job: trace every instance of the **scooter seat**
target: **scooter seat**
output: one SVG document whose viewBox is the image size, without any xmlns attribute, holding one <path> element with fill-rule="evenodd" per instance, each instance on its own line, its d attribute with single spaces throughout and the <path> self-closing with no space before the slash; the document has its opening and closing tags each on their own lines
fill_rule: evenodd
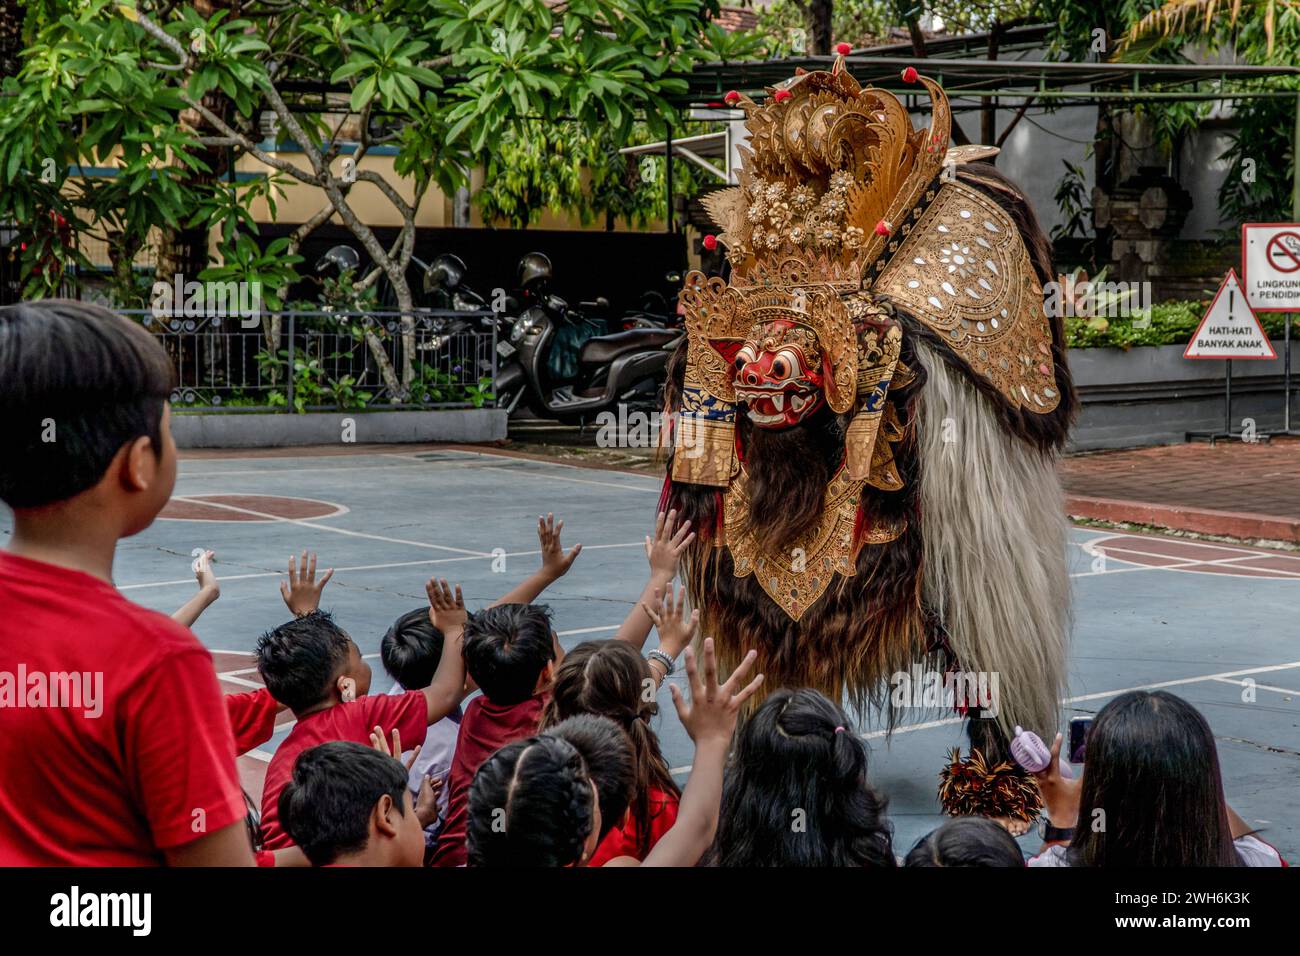
<svg viewBox="0 0 1300 956">
<path fill-rule="evenodd" d="M 641 350 L 658 349 L 675 341 L 681 336 L 680 331 L 672 329 L 633 329 L 590 339 L 583 344 L 579 353 L 579 363 L 583 366 L 600 366 L 624 355 Z"/>
</svg>

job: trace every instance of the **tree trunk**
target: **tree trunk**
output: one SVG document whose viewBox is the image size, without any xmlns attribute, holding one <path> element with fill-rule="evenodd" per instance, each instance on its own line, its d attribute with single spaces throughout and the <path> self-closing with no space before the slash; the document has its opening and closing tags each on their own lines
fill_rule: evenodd
<svg viewBox="0 0 1300 956">
<path fill-rule="evenodd" d="M 833 41 L 833 27 L 832 22 L 833 4 L 832 0 L 808 0 L 805 9 L 805 17 L 810 43 L 809 54 L 817 56 L 826 56 L 831 54 Z"/>
</svg>

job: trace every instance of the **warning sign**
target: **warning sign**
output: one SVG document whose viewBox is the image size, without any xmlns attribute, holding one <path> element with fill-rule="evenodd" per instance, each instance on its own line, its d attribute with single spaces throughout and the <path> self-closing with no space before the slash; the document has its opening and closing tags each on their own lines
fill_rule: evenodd
<svg viewBox="0 0 1300 956">
<path fill-rule="evenodd" d="M 1276 354 L 1242 290 L 1234 270 L 1230 270 L 1185 351 L 1184 357 L 1191 359 L 1276 359 Z"/>
<path fill-rule="evenodd" d="M 1245 293 L 1252 307 L 1257 311 L 1300 311 L 1300 224 L 1244 224 L 1242 235 L 1242 262 Z"/>
</svg>

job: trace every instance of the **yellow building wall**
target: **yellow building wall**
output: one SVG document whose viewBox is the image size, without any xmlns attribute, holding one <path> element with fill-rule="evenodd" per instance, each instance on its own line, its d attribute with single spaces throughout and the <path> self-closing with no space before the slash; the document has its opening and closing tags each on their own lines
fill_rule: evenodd
<svg viewBox="0 0 1300 956">
<path fill-rule="evenodd" d="M 273 218 L 266 199 L 257 199 L 250 207 L 255 221 L 294 224 L 306 221 L 324 206 L 327 200 L 321 190 L 280 174 L 285 181 L 275 199 L 276 213 Z M 371 226 L 401 227 L 403 218 L 375 184 L 357 181 L 348 195 L 348 202 L 361 221 Z M 453 200 L 435 186 L 430 186 L 417 209 L 416 227 L 440 228 L 453 226 Z M 409 203 L 414 202 L 414 185 L 411 180 L 397 176 L 393 170 L 393 155 L 371 154 L 362 159 L 357 170 L 370 170 L 383 177 Z M 529 228 L 604 231 L 604 220 L 597 220 L 585 226 L 571 213 L 546 210 L 537 215 Z M 264 174 L 275 171 L 253 156 L 246 154 L 237 162 L 236 170 L 241 173 Z M 284 151 L 270 154 L 308 170 L 303 153 Z M 663 231 L 665 223 L 660 220 L 651 222 L 643 229 L 632 230 L 622 221 L 616 222 L 615 231 Z M 470 202 L 470 225 L 477 227 L 486 225 L 477 206 Z M 336 176 L 343 176 L 345 157 L 338 157 L 330 166 Z M 471 173 L 471 192 L 482 183 L 483 173 L 481 169 Z M 343 225 L 336 214 L 331 221 Z"/>
</svg>

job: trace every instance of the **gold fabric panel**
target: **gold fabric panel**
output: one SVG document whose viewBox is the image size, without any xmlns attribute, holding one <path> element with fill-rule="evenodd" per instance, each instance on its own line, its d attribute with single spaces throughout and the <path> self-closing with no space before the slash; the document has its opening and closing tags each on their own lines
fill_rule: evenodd
<svg viewBox="0 0 1300 956">
<path fill-rule="evenodd" d="M 1012 404 L 1040 414 L 1055 410 L 1061 397 L 1056 386 L 1050 324 L 1044 308 L 1043 292 L 1016 226 L 994 200 L 957 182 L 946 182 L 906 237 L 873 285 L 874 292 L 886 294 L 938 334 L 978 374 L 990 381 Z"/>
</svg>

